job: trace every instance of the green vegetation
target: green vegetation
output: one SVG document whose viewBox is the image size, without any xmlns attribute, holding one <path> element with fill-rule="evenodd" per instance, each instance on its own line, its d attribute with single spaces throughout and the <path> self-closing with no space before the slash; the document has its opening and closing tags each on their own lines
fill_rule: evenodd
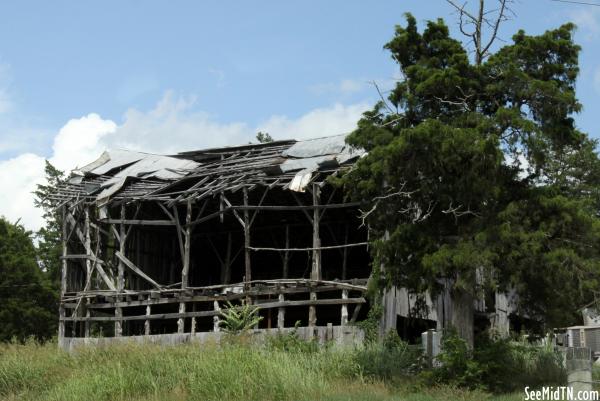
<svg viewBox="0 0 600 401">
<path fill-rule="evenodd" d="M 55 343 L 40 345 L 34 342 L 23 344 L 5 344 L 0 346 L 0 400 L 67 401 L 200 400 L 204 401 L 251 400 L 402 400 L 419 401 L 452 400 L 478 401 L 487 399 L 496 401 L 521 400 L 521 395 L 494 397 L 479 390 L 464 390 L 447 386 L 429 386 L 414 378 L 398 377 L 396 382 L 390 383 L 361 364 L 362 359 L 356 351 L 325 348 L 317 352 L 283 351 L 268 347 L 247 347 L 236 345 L 187 345 L 172 347 L 164 347 L 153 345 L 124 345 L 101 349 L 80 349 L 72 355 L 59 351 Z"/>
<path fill-rule="evenodd" d="M 56 293 L 47 277 L 39 268 L 36 261 L 36 250 L 32 242 L 31 233 L 27 231 L 20 224 L 12 224 L 0 217 L 0 323 L 0 341 L 7 341 L 13 339 L 22 340 L 29 336 L 33 336 L 39 340 L 45 340 L 55 334 L 57 327 L 57 298 Z"/>
<path fill-rule="evenodd" d="M 452 324 L 472 348 L 474 339 L 473 302 L 495 292 L 515 291 L 518 296 L 519 310 L 546 327 L 560 327 L 578 322 L 577 308 L 593 300 L 594 292 L 600 289 L 600 221 L 598 217 L 600 174 L 600 160 L 596 152 L 597 141 L 577 129 L 574 117 L 582 108 L 575 93 L 580 48 L 573 40 L 574 24 L 566 24 L 537 36 L 530 36 L 521 30 L 494 54 L 487 54 L 473 62 L 465 45 L 452 37 L 443 19 L 428 21 L 421 31 L 414 16 L 407 14 L 405 25 L 397 26 L 393 39 L 384 46 L 398 65 L 401 78 L 389 95 L 364 114 L 347 143 L 369 151 L 348 174 L 335 181 L 344 186 L 348 198 L 362 203 L 363 219 L 369 225 L 374 269 L 380 289 L 393 284 L 422 296 L 427 291 L 434 296 L 447 289 L 453 301 Z"/>
<path fill-rule="evenodd" d="M 527 386 L 535 389 L 545 385 L 551 386 L 566 385 L 566 374 L 561 355 L 550 346 L 546 347 L 535 346 L 522 341 L 514 341 L 509 339 L 493 338 L 487 335 L 477 338 L 475 350 L 469 350 L 465 341 L 455 333 L 450 333 L 443 338 L 442 345 L 442 353 L 437 357 L 441 365 L 436 368 L 422 373 L 423 378 L 432 383 L 442 383 L 463 388 L 480 389 L 496 393 L 507 393 L 520 391 Z"/>
<path fill-rule="evenodd" d="M 223 311 L 221 313 L 223 320 L 221 320 L 221 326 L 226 333 L 234 335 L 243 333 L 255 327 L 263 319 L 258 314 L 258 307 L 245 303 L 245 302 L 240 305 L 234 305 L 228 301 L 227 304 L 227 308 Z"/>
</svg>

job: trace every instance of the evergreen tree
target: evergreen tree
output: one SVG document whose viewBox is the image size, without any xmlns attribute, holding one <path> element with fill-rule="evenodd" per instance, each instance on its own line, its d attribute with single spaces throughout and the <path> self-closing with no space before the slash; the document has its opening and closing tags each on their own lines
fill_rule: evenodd
<svg viewBox="0 0 600 401">
<path fill-rule="evenodd" d="M 578 307 L 593 297 L 600 271 L 600 224 L 598 220 L 600 163 L 595 152 L 596 143 L 577 129 L 573 115 L 582 109 L 575 96 L 579 48 L 572 40 L 573 24 L 567 24 L 538 36 L 529 36 L 519 30 L 512 42 L 486 58 L 471 62 L 463 45 L 451 37 L 443 20 L 430 21 L 421 34 L 413 16 L 408 13 L 406 26 L 397 26 L 394 37 L 385 47 L 399 66 L 403 77 L 389 96 L 364 115 L 347 141 L 370 152 L 342 180 L 349 197 L 365 203 L 363 217 L 369 225 L 373 240 L 374 271 L 383 286 L 392 284 L 408 288 L 417 295 L 429 290 L 434 295 L 449 287 L 453 303 L 452 323 L 462 337 L 473 344 L 473 300 L 493 291 L 517 291 L 521 313 L 550 325 L 572 324 Z"/>
<path fill-rule="evenodd" d="M 266 143 L 273 142 L 273 138 L 271 137 L 269 133 L 265 132 L 259 131 L 256 136 L 256 140 L 257 139 L 259 143 Z"/>
<path fill-rule="evenodd" d="M 46 184 L 37 184 L 37 188 L 34 192 L 35 199 L 34 203 L 36 207 L 44 209 L 43 215 L 45 222 L 45 226 L 40 229 L 36 234 L 38 239 L 37 253 L 40 264 L 43 270 L 47 275 L 52 283 L 54 288 L 59 292 L 60 286 L 61 262 L 60 257 L 62 253 L 61 234 L 62 236 L 62 216 L 60 215 L 59 202 L 50 196 L 52 192 L 56 187 L 65 182 L 64 173 L 53 166 L 50 162 L 46 160 L 45 170 L 46 176 Z"/>
</svg>

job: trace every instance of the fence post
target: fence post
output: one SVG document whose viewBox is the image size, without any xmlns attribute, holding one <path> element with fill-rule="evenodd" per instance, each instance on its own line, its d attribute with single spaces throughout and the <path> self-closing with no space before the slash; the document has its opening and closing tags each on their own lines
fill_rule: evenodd
<svg viewBox="0 0 600 401">
<path fill-rule="evenodd" d="M 572 347 L 568 347 L 566 351 L 566 363 L 568 387 L 572 388 L 573 394 L 578 394 L 579 391 L 592 391 L 592 356 L 590 348 Z"/>
</svg>

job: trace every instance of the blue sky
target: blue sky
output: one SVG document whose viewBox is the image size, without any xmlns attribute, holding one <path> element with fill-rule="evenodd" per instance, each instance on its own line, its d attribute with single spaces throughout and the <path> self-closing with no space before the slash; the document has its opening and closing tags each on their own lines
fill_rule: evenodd
<svg viewBox="0 0 600 401">
<path fill-rule="evenodd" d="M 334 1 L 104 1 L 100 2 L 84 1 L 35 1 L 1 2 L 0 7 L 0 178 L 6 190 L 0 197 L 0 213 L 13 220 L 19 217 L 31 229 L 40 225 L 39 213 L 31 209 L 30 191 L 41 178 L 40 169 L 46 157 L 65 170 L 92 160 L 106 147 L 126 147 L 164 153 L 193 148 L 249 142 L 258 129 L 268 130 L 275 138 L 302 138 L 329 135 L 351 130 L 361 113 L 378 99 L 370 80 L 389 88 L 398 70 L 382 47 L 392 36 L 395 24 L 403 23 L 403 12 L 412 12 L 419 21 L 444 17 L 458 38 L 455 14 L 444 0 L 403 0 L 370 2 L 354 0 Z M 518 0 L 513 6 L 517 16 L 502 27 L 501 37 L 506 40 L 520 27 L 535 35 L 570 20 L 580 25 L 575 39 L 583 46 L 578 94 L 585 110 L 576 119 L 581 129 L 600 139 L 600 7 L 561 3 L 548 0 Z"/>
</svg>

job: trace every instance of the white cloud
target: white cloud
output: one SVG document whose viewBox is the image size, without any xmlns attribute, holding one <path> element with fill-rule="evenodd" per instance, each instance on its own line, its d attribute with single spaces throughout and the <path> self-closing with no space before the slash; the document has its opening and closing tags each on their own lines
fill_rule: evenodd
<svg viewBox="0 0 600 401">
<path fill-rule="evenodd" d="M 360 103 L 355 105 L 345 106 L 341 104 L 337 104 L 330 108 L 315 109 L 297 119 L 290 119 L 285 116 L 274 116 L 269 119 L 258 127 L 258 130 L 269 132 L 274 138 L 279 139 L 289 138 L 302 139 L 347 133 L 354 129 L 363 112 L 369 108 L 368 103 Z"/>
<path fill-rule="evenodd" d="M 171 154 L 187 150 L 249 143 L 259 130 L 268 132 L 276 139 L 302 139 L 344 133 L 353 130 L 357 121 L 369 105 L 365 103 L 350 105 L 335 104 L 331 107 L 315 109 L 295 119 L 284 116 L 274 116 L 255 127 L 240 122 L 222 123 L 209 114 L 195 109 L 195 98 L 176 97 L 172 92 L 168 92 L 153 109 L 146 111 L 127 109 L 121 125 L 92 113 L 82 117 L 69 120 L 54 137 L 50 162 L 60 169 L 67 171 L 94 161 L 106 148 L 124 148 L 162 154 Z M 0 179 L 3 189 L 0 195 L 0 213 L 13 222 L 22 217 L 22 222 L 29 230 L 37 230 L 42 224 L 41 211 L 34 208 L 32 192 L 37 184 L 44 181 L 44 157 L 28 152 L 11 159 L 0 162 Z"/>
<path fill-rule="evenodd" d="M 598 67 L 597 67 L 594 73 L 593 81 L 594 83 L 594 87 L 596 90 L 596 91 L 600 93 L 600 66 Z"/>
<path fill-rule="evenodd" d="M 115 123 L 109 120 L 103 120 L 98 114 L 92 113 L 78 119 L 71 119 L 62 127 L 54 139 L 53 148 L 53 154 L 49 161 L 60 170 L 68 170 L 88 164 L 92 158 L 97 157 L 105 148 L 104 138 L 116 132 L 117 127 Z"/>
<path fill-rule="evenodd" d="M 0 214 L 11 221 L 15 221 L 20 218 L 23 225 L 29 229 L 37 229 L 43 224 L 42 211 L 33 207 L 33 197 L 31 192 L 35 190 L 36 184 L 43 183 L 44 162 L 43 158 L 31 153 L 26 153 L 5 161 L 0 161 L 0 181 L 2 184 L 2 191 L 0 191 Z"/>
</svg>

